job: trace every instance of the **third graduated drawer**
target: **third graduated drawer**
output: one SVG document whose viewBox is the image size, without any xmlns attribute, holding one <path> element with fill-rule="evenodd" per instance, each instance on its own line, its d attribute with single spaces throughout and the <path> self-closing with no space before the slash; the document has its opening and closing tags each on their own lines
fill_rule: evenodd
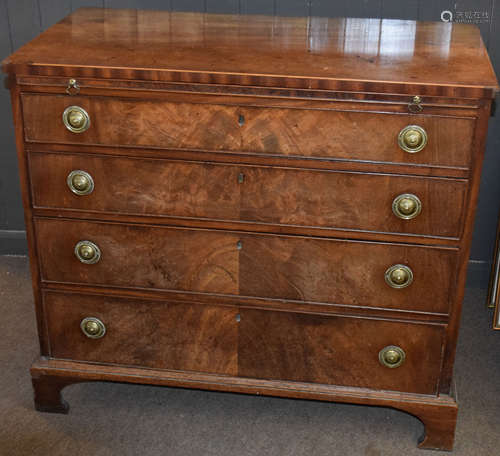
<svg viewBox="0 0 500 456">
<path fill-rule="evenodd" d="M 151 216 L 273 225 L 284 231 L 293 227 L 307 227 L 338 230 L 353 230 L 459 239 L 461 235 L 468 181 L 461 179 L 273 167 L 95 155 L 51 153 L 30 153 L 30 169 L 34 207 Z"/>
<path fill-rule="evenodd" d="M 53 283 L 160 290 L 190 295 L 224 295 L 239 300 L 250 297 L 262 300 L 262 305 L 273 300 L 285 300 L 293 307 L 297 303 L 313 303 L 447 314 L 455 280 L 457 253 L 455 248 L 293 236 L 248 233 L 229 231 L 42 218 L 36 218 L 35 224 L 42 282 Z"/>
</svg>

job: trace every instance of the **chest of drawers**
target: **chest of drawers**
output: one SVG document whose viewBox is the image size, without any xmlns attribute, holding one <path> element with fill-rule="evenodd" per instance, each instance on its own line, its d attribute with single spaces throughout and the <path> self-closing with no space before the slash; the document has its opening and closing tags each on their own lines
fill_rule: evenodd
<svg viewBox="0 0 500 456">
<path fill-rule="evenodd" d="M 427 428 L 420 447 L 452 449 L 457 409 L 452 380 L 453 364 L 488 117 L 497 84 L 477 28 L 465 25 L 388 20 L 247 17 L 82 8 L 3 61 L 11 91 L 41 352 L 31 369 L 38 411 L 67 412 L 59 392 L 69 383 L 93 381 L 114 381 L 175 386 L 394 407 L 419 417 Z"/>
</svg>

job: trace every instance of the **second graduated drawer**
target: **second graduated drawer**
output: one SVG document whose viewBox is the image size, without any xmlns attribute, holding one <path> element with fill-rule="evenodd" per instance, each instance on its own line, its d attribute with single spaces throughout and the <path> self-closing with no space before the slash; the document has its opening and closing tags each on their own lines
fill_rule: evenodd
<svg viewBox="0 0 500 456">
<path fill-rule="evenodd" d="M 446 314 L 449 308 L 449 295 L 455 285 L 455 276 L 457 253 L 456 249 L 397 244 L 247 233 L 217 230 L 192 229 L 38 218 L 35 225 L 42 281 L 46 282 L 164 290 L 202 294 L 220 294 L 240 299 L 244 297 L 287 300 L 293 308 L 296 303 L 323 303 L 441 313 Z"/>
<path fill-rule="evenodd" d="M 33 199 L 35 207 L 82 210 L 106 213 L 175 217 L 275 225 L 282 227 L 312 227 L 346 230 L 356 230 L 453 238 L 460 238 L 467 187 L 467 180 L 456 179 L 348 172 L 174 161 L 155 159 L 48 153 L 31 153 L 30 158 Z"/>
</svg>

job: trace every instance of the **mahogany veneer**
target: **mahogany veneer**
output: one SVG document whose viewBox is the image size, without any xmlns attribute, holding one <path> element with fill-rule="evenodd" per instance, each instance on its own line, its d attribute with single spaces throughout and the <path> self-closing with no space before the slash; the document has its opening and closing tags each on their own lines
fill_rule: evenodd
<svg viewBox="0 0 500 456">
<path fill-rule="evenodd" d="M 37 410 L 66 413 L 68 409 L 59 392 L 68 384 L 87 381 L 119 381 L 386 406 L 409 412 L 424 421 L 426 431 L 421 448 L 452 449 L 458 407 L 452 385 L 452 373 L 488 117 L 497 82 L 477 29 L 469 25 L 369 19 L 315 19 L 212 15 L 81 8 L 2 62 L 11 90 L 41 353 L 31 370 Z"/>
<path fill-rule="evenodd" d="M 224 374 L 243 377 L 298 381 L 402 391 L 425 394 L 437 394 L 441 358 L 428 355 L 440 350 L 445 325 L 409 323 L 354 318 L 347 316 L 324 316 L 220 306 L 148 301 L 49 292 L 43 294 L 52 353 L 57 358 L 145 367 Z M 405 346 L 408 358 L 396 380 L 389 369 L 382 366 L 378 360 L 378 347 L 388 345 L 392 341 Z M 92 344 L 88 344 L 82 332 L 71 331 L 85 317 L 91 314 L 108 323 L 106 336 Z M 359 362 L 348 364 L 340 352 L 359 358 Z M 429 356 L 428 362 L 422 365 L 421 360 Z"/>
<path fill-rule="evenodd" d="M 341 241 L 336 239 L 252 234 L 231 231 L 167 228 L 144 225 L 130 225 L 47 219 L 35 219 L 39 257 L 41 282 L 73 283 L 170 290 L 174 291 L 224 294 L 299 301 L 424 311 L 447 314 L 450 306 L 450 293 L 454 284 L 457 253 L 455 249 L 354 241 Z M 414 282 L 406 288 L 395 290 L 387 286 L 384 276 L 388 267 L 401 263 L 407 264 L 414 272 Z M 102 252 L 101 260 L 92 267 L 79 261 L 74 254 L 74 246 L 82 239 L 89 240 L 98 245 Z"/>
<path fill-rule="evenodd" d="M 471 146 L 475 120 L 473 117 L 459 117 L 398 114 L 386 114 L 392 107 L 382 106 L 378 115 L 356 111 L 365 108 L 360 102 L 349 111 L 334 109 L 329 102 L 304 110 L 292 105 L 286 109 L 275 107 L 279 104 L 268 98 L 265 107 L 242 106 L 241 100 L 211 96 L 183 95 L 193 103 L 170 102 L 161 100 L 126 99 L 103 97 L 74 97 L 71 101 L 92 113 L 93 128 L 78 135 L 60 129 L 59 115 L 67 106 L 66 96 L 57 95 L 23 94 L 22 104 L 25 115 L 25 138 L 27 142 L 45 142 L 67 144 L 81 143 L 105 145 L 197 149 L 212 151 L 234 151 L 260 154 L 357 160 L 384 162 L 396 162 L 442 166 L 469 167 L 471 158 Z M 407 154 L 397 146 L 397 135 L 402 128 L 416 122 L 429 133 L 429 142 L 422 154 Z"/>
<path fill-rule="evenodd" d="M 357 172 L 344 172 L 218 164 L 202 162 L 184 162 L 116 157 L 32 153 L 30 159 L 33 199 L 35 207 L 77 209 L 113 213 L 125 213 L 141 215 L 172 216 L 196 219 L 215 219 L 231 222 L 265 223 L 280 226 L 283 231 L 292 226 L 334 229 L 376 231 L 396 234 L 413 234 L 458 239 L 461 234 L 467 188 L 467 180 L 378 174 L 361 174 Z M 396 217 L 392 211 L 393 199 L 403 193 L 417 194 L 423 205 L 422 214 L 411 223 Z M 70 169 L 86 169 L 99 184 L 86 199 L 67 191 L 66 178 Z M 133 182 L 122 184 L 129 181 L 131 168 L 134 172 Z M 455 203 L 443 206 L 443 199 Z"/>
</svg>

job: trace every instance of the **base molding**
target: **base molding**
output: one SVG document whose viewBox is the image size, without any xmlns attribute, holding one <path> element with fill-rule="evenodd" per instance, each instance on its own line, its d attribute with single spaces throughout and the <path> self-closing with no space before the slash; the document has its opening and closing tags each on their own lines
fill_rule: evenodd
<svg viewBox="0 0 500 456">
<path fill-rule="evenodd" d="M 240 393 L 347 403 L 395 408 L 415 416 L 421 420 L 425 427 L 425 433 L 419 441 L 419 448 L 451 450 L 453 445 L 458 406 L 454 395 L 427 396 L 414 394 L 391 392 L 317 384 L 244 378 L 194 372 L 173 371 L 117 366 L 101 365 L 79 362 L 41 358 L 32 365 L 31 372 L 35 396 L 35 406 L 37 410 L 46 412 L 67 413 L 68 407 L 61 397 L 61 392 L 64 387 L 76 383 L 94 381 L 105 381 L 168 386 Z"/>
</svg>

